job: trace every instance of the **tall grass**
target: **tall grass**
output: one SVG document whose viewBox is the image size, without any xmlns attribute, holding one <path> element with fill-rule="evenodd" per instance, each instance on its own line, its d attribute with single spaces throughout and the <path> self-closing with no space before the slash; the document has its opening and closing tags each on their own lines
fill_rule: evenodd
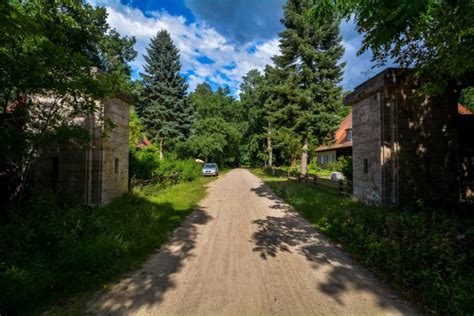
<svg viewBox="0 0 474 316">
<path fill-rule="evenodd" d="M 155 249 L 159 247 L 205 195 L 205 184 L 212 179 L 199 178 L 191 182 L 181 183 L 169 188 L 149 187 L 134 190 L 104 207 L 95 208 L 78 205 L 68 206 L 60 206 L 47 199 L 36 200 L 24 209 L 15 211 L 9 224 L 0 226 L 0 314 L 36 314 L 55 305 L 64 307 L 75 303 L 74 298 L 89 294 L 101 288 L 106 282 L 110 281 L 141 263 Z"/>
</svg>

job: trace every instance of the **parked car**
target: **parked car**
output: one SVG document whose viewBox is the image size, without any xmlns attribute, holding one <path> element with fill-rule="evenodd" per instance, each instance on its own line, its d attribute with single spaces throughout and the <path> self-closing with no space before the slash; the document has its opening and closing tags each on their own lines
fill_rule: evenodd
<svg viewBox="0 0 474 316">
<path fill-rule="evenodd" d="M 345 180 L 345 179 L 344 175 L 340 172 L 331 172 L 330 179 L 334 181 Z"/>
<path fill-rule="evenodd" d="M 219 171 L 218 170 L 218 165 L 215 163 L 205 163 L 203 166 L 202 171 L 202 175 L 205 176 L 218 176 Z"/>
</svg>

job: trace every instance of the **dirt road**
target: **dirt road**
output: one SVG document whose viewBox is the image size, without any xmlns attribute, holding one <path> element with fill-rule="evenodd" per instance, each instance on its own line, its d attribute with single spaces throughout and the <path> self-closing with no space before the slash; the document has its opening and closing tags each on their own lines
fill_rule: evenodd
<svg viewBox="0 0 474 316">
<path fill-rule="evenodd" d="M 273 194 L 256 176 L 243 169 L 235 169 L 211 183 L 208 196 L 175 234 L 169 242 L 150 258 L 143 268 L 114 286 L 111 291 L 91 302 L 88 307 L 89 312 L 98 314 L 131 315 L 254 315 L 268 314 L 291 315 L 351 315 L 414 314 L 414 311 L 335 246 L 329 243 L 304 220 Z"/>
</svg>

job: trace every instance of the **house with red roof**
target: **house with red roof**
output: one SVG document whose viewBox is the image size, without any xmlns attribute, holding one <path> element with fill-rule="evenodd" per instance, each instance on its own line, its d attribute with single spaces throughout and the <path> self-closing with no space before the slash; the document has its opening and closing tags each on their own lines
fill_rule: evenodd
<svg viewBox="0 0 474 316">
<path fill-rule="evenodd" d="M 334 162 L 341 156 L 352 156 L 352 112 L 350 112 L 341 122 L 337 130 L 334 135 L 334 139 L 333 143 L 319 146 L 315 151 L 318 165 L 325 166 L 329 163 Z"/>
</svg>

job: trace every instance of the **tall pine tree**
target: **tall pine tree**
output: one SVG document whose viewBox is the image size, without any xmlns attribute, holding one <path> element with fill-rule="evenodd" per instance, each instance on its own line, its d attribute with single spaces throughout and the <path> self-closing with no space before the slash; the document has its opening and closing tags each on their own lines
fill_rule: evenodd
<svg viewBox="0 0 474 316">
<path fill-rule="evenodd" d="M 338 112 L 341 106 L 342 89 L 339 85 L 342 79 L 344 64 L 339 63 L 339 59 L 343 56 L 344 50 L 339 32 L 339 20 L 336 16 L 329 13 L 320 15 L 316 21 L 310 21 L 307 17 L 317 0 L 288 0 L 284 8 L 284 16 L 282 22 L 286 28 L 280 35 L 280 45 L 281 55 L 273 57 L 281 82 L 280 86 L 276 90 L 277 98 L 283 104 L 279 111 L 287 120 L 280 120 L 281 130 L 286 130 L 289 134 L 294 133 L 302 141 L 301 172 L 306 174 L 309 143 L 320 144 L 329 138 L 336 128 L 339 119 Z"/>
<path fill-rule="evenodd" d="M 140 111 L 143 123 L 149 136 L 156 142 L 159 142 L 160 152 L 160 157 L 163 158 L 165 143 L 179 141 L 185 138 L 189 135 L 193 119 L 193 109 L 186 99 L 186 92 L 187 86 L 184 79 L 180 74 L 181 65 L 179 51 L 174 45 L 169 33 L 165 30 L 160 30 L 155 37 L 151 39 L 150 45 L 147 49 L 147 55 L 144 56 L 146 63 L 144 68 L 145 72 L 141 74 L 143 81 L 143 86 Z"/>
</svg>

